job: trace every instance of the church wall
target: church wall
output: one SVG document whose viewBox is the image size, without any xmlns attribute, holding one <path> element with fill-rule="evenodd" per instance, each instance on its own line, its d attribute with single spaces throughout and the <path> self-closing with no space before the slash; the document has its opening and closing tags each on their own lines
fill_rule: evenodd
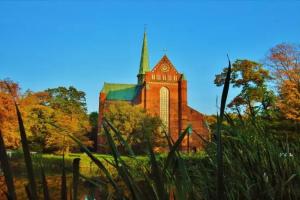
<svg viewBox="0 0 300 200">
<path fill-rule="evenodd" d="M 182 149 L 183 150 L 187 150 L 187 149 L 189 145 L 190 150 L 191 151 L 196 150 L 198 151 L 204 147 L 204 142 L 199 136 L 199 135 L 205 140 L 210 140 L 209 136 L 209 132 L 207 126 L 206 128 L 205 122 L 204 115 L 203 115 L 197 111 L 192 108 L 188 106 L 186 107 L 187 109 L 188 123 L 192 125 L 192 129 L 193 131 L 191 135 L 189 136 L 189 140 L 188 142 L 187 136 L 183 142 Z"/>
<path fill-rule="evenodd" d="M 169 91 L 169 130 L 172 136 L 173 140 L 175 140 L 178 138 L 179 126 L 179 98 L 178 87 L 178 83 L 156 82 L 146 82 L 147 86 L 146 87 L 146 110 L 150 113 L 154 115 L 160 115 L 160 90 L 162 87 L 166 87 Z"/>
</svg>

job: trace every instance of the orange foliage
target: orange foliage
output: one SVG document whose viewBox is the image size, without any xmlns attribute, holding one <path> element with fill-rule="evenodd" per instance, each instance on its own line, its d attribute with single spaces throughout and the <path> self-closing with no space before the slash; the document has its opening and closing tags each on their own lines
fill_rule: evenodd
<svg viewBox="0 0 300 200">
<path fill-rule="evenodd" d="M 17 148 L 20 144 L 20 140 L 18 132 L 17 134 L 18 129 L 18 125 L 17 121 L 16 112 L 13 100 L 8 88 L 4 81 L 0 81 L 0 129 L 2 130 L 3 134 L 4 141 L 7 147 L 10 148 Z M 19 88 L 18 84 L 7 81 L 7 83 L 11 88 L 12 92 L 16 97 L 19 92 Z"/>
<path fill-rule="evenodd" d="M 32 150 L 46 152 L 60 151 L 66 146 L 68 151 L 77 148 L 78 148 L 72 140 L 64 136 L 64 133 L 72 133 L 88 145 L 92 144 L 85 135 L 90 131 L 90 127 L 88 116 L 84 105 L 74 106 L 72 101 L 67 101 L 60 105 L 60 107 L 54 108 L 50 103 L 55 98 L 47 91 L 34 93 L 29 91 L 21 95 L 19 85 L 11 81 L 0 81 L 0 128 L 3 133 L 3 138 L 7 148 L 14 149 L 18 148 L 20 146 L 20 142 L 17 117 L 13 97 L 17 101 L 21 112 L 29 142 Z M 84 94 L 74 88 L 72 89 L 80 94 L 82 99 L 85 99 Z M 64 108 L 68 106 L 73 112 L 67 112 Z M 59 105 L 60 101 L 56 104 Z M 66 91 L 70 91 L 67 88 Z"/>
<path fill-rule="evenodd" d="M 271 49 L 268 56 L 269 65 L 273 68 L 273 74 L 276 75 L 279 94 L 279 99 L 277 103 L 278 108 L 279 108 L 286 118 L 300 122 L 300 46 L 293 45 L 289 44 L 279 44 Z"/>
<path fill-rule="evenodd" d="M 284 80 L 281 84 L 279 90 L 280 88 L 280 97 L 277 103 L 277 105 L 282 112 L 283 112 L 286 118 L 300 122 L 300 92 L 299 85 L 296 85 L 296 83 L 292 81 L 288 80 Z"/>
</svg>

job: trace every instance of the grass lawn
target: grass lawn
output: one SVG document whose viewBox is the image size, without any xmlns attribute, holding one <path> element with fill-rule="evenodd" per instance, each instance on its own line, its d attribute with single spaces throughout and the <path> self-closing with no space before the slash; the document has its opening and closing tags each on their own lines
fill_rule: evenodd
<svg viewBox="0 0 300 200">
<path fill-rule="evenodd" d="M 62 155 L 50 154 L 33 154 L 32 157 L 33 164 L 36 180 L 40 189 L 41 187 L 40 165 L 42 165 L 44 169 L 51 192 L 52 196 L 59 197 L 60 195 L 60 189 L 62 169 L 62 163 L 63 159 Z M 72 163 L 75 158 L 80 158 L 80 174 L 83 176 L 80 182 L 81 195 L 86 194 L 91 188 L 91 184 L 86 183 L 97 183 L 107 180 L 103 173 L 91 160 L 85 153 L 70 153 L 65 155 L 65 167 L 67 170 L 67 183 L 70 187 L 72 180 Z M 26 197 L 23 185 L 27 183 L 26 169 L 22 152 L 16 152 L 11 155 L 10 161 L 15 179 L 15 183 L 17 190 L 17 194 Z M 143 180 L 142 171 L 145 172 L 149 170 L 151 164 L 147 155 L 143 156 L 137 156 L 133 158 L 124 156 L 121 156 L 130 169 L 132 175 L 136 181 Z M 125 185 L 120 179 L 118 173 L 111 163 L 113 163 L 113 158 L 111 155 L 103 154 L 97 154 L 93 154 L 103 163 L 113 178 L 117 181 L 118 185 L 124 189 L 126 189 Z M 194 169 L 193 164 L 200 161 L 204 157 L 204 153 L 190 155 L 182 154 L 182 157 L 189 163 L 190 169 Z M 166 158 L 166 154 L 157 155 L 157 160 L 161 161 L 163 162 Z M 109 189 L 112 186 L 106 185 Z M 0 199 L 4 194 L 0 194 Z"/>
<path fill-rule="evenodd" d="M 52 154 L 34 154 L 32 157 L 34 168 L 39 169 L 39 165 L 42 164 L 45 170 L 46 175 L 57 175 L 61 174 L 62 162 L 62 155 Z M 76 158 L 80 158 L 80 173 L 85 176 L 90 177 L 102 175 L 99 169 L 91 160 L 86 154 L 82 153 L 70 153 L 65 155 L 65 166 L 70 173 L 72 169 L 72 161 Z M 23 159 L 23 155 L 21 151 L 11 156 L 11 161 L 14 172 L 17 176 L 25 176 L 25 167 Z M 122 156 L 123 160 L 133 169 L 140 170 L 142 166 L 147 166 L 149 161 L 147 154 L 143 156 L 137 156 L 133 158 L 124 156 Z M 101 161 L 110 172 L 113 176 L 117 176 L 117 172 L 116 172 L 114 167 L 108 162 L 113 160 L 113 156 L 106 154 L 101 154 L 95 153 L 94 155 Z M 200 153 L 187 155 L 188 154 L 183 154 L 183 158 L 186 160 L 194 160 L 200 159 L 204 157 L 204 153 Z M 166 156 L 166 154 L 161 154 L 156 157 L 159 159 L 164 159 Z"/>
</svg>

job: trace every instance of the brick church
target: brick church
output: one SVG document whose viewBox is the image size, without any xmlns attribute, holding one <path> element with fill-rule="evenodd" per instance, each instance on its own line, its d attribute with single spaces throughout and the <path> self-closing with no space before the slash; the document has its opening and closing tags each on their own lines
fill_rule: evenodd
<svg viewBox="0 0 300 200">
<path fill-rule="evenodd" d="M 161 119 L 173 140 L 176 141 L 180 132 L 186 128 L 188 124 L 192 124 L 192 133 L 185 138 L 180 149 L 191 151 L 197 151 L 203 147 L 203 139 L 209 139 L 209 132 L 205 122 L 203 114 L 188 106 L 187 95 L 187 81 L 183 73 L 178 72 L 178 71 L 165 54 L 158 63 L 151 70 L 149 64 L 149 58 L 146 33 L 144 33 L 139 71 L 137 75 L 137 84 L 104 83 L 104 85 L 100 93 L 99 100 L 99 127 L 101 126 L 102 120 L 105 110 L 105 106 L 110 103 L 117 101 L 125 101 L 133 105 L 139 106 L 145 109 L 149 113 L 153 115 L 158 115 Z M 106 141 L 98 135 L 98 151 L 101 152 L 100 146 Z"/>
</svg>

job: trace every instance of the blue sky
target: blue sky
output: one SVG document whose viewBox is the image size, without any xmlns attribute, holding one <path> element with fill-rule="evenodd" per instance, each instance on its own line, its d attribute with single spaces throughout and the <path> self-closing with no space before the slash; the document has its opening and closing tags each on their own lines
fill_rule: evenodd
<svg viewBox="0 0 300 200">
<path fill-rule="evenodd" d="M 136 76 L 139 66 L 144 24 L 147 24 L 148 43 L 150 58 L 150 65 L 154 66 L 164 54 L 163 49 L 167 49 L 167 55 L 180 72 L 184 72 L 188 80 L 188 101 L 191 106 L 204 113 L 210 114 L 216 112 L 216 97 L 221 95 L 221 89 L 213 85 L 214 75 L 221 71 L 227 64 L 226 53 L 233 60 L 240 58 L 244 58 L 261 61 L 271 47 L 281 42 L 300 43 L 300 1 L 294 1 L 165 1 L 60 1 L 0 1 L 0 79 L 9 78 L 19 83 L 23 90 L 29 89 L 37 91 L 60 86 L 68 86 L 72 85 L 81 90 L 86 92 L 88 111 L 97 111 L 98 105 L 98 96 L 104 82 L 129 83 L 136 83 Z M 236 91 L 230 91 L 230 98 L 234 95 Z"/>
</svg>

